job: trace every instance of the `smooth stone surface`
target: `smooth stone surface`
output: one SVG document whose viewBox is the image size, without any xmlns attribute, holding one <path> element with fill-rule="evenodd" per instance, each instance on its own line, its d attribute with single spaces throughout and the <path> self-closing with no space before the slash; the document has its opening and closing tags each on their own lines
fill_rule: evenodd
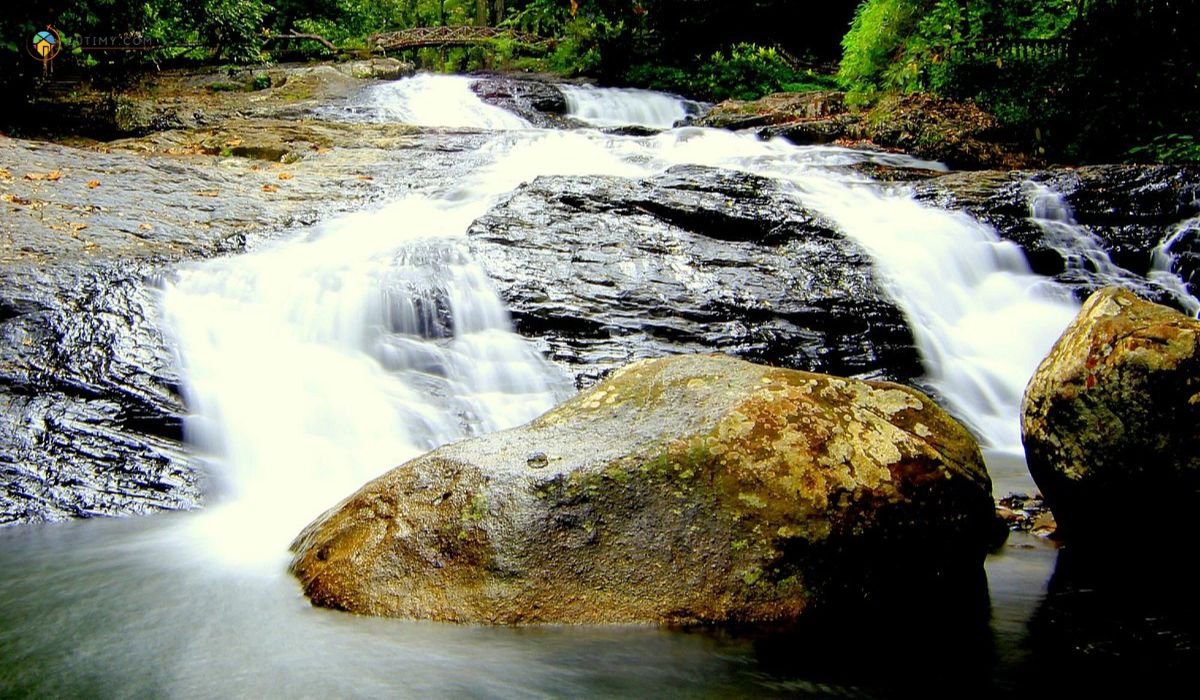
<svg viewBox="0 0 1200 700">
<path fill-rule="evenodd" d="M 627 361 L 684 352 L 721 351 L 756 362 L 841 375 L 908 381 L 923 373 L 905 317 L 882 290 L 869 255 L 821 217 L 801 207 L 767 178 L 704 167 L 680 165 L 660 176 L 643 179 L 608 177 L 541 177 L 525 185 L 469 228 L 472 251 L 510 308 L 518 332 L 539 341 L 553 359 L 569 366 L 582 388 Z"/>
<path fill-rule="evenodd" d="M 978 571 L 995 525 L 991 488 L 977 445 L 966 429 L 919 392 L 895 384 L 857 381 L 756 365 L 721 355 L 686 355 L 638 362 L 525 426 L 445 446 L 396 468 L 358 491 L 306 528 L 295 541 L 292 568 L 313 604 L 372 615 L 483 623 L 782 623 L 813 611 L 873 604 L 891 592 L 922 588 L 914 583 Z M 544 451 L 548 465 L 540 469 L 528 459 L 532 452 Z"/>
</svg>

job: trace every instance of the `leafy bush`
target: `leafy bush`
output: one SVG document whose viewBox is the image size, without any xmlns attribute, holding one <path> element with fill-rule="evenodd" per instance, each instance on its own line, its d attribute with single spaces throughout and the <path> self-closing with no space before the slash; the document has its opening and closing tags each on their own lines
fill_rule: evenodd
<svg viewBox="0 0 1200 700">
<path fill-rule="evenodd" d="M 270 8 L 261 0 L 201 0 L 192 4 L 192 16 L 197 31 L 204 40 L 212 44 L 217 54 L 235 62 L 251 62 L 261 60 L 261 31 L 264 16 Z"/>
<path fill-rule="evenodd" d="M 731 47 L 727 52 L 719 51 L 712 54 L 700 67 L 699 72 L 703 94 L 711 99 L 722 100 L 730 98 L 748 100 L 782 90 L 785 83 L 793 82 L 794 72 L 790 65 L 781 57 L 776 49 L 763 47 L 747 43 L 740 43 Z"/>
<path fill-rule="evenodd" d="M 1127 151 L 1127 155 L 1130 160 L 1141 162 L 1188 163 L 1200 163 L 1200 143 L 1195 136 L 1188 134 L 1171 133 L 1157 136 L 1148 143 L 1131 148 Z"/>
<path fill-rule="evenodd" d="M 894 67 L 901 64 L 906 43 L 919 23 L 919 12 L 925 3 L 913 0 L 866 0 L 857 10 L 849 31 L 842 39 L 843 53 L 838 76 L 842 85 L 850 91 L 867 93 L 890 87 Z"/>
<path fill-rule="evenodd" d="M 716 52 L 692 69 L 678 67 L 643 64 L 631 67 L 624 75 L 624 81 L 633 85 L 713 100 L 736 99 L 749 100 L 777 92 L 794 92 L 835 89 L 838 84 L 833 77 L 806 70 L 796 70 L 773 48 L 766 48 L 742 42 L 727 50 Z"/>
</svg>

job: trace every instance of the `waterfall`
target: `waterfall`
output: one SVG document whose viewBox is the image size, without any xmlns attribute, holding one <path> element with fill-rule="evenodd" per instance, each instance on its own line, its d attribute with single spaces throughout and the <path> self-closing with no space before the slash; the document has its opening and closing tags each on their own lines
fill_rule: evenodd
<svg viewBox="0 0 1200 700">
<path fill-rule="evenodd" d="M 1064 259 L 1067 276 L 1077 278 L 1091 287 L 1116 285 L 1126 287 L 1147 298 L 1155 299 L 1164 291 L 1184 309 L 1191 309 L 1193 316 L 1200 307 L 1195 299 L 1189 295 L 1182 281 L 1170 270 L 1174 259 L 1166 251 L 1171 241 L 1164 241 L 1153 254 L 1151 270 L 1143 277 L 1114 263 L 1100 238 L 1087 227 L 1078 223 L 1070 206 L 1060 194 L 1041 183 L 1027 182 L 1025 186 L 1029 202 L 1030 218 L 1044 233 L 1044 241 Z"/>
<path fill-rule="evenodd" d="M 592 129 L 547 132 L 481 103 L 461 77 L 422 76 L 373 87 L 345 118 L 383 119 L 488 132 L 436 135 L 451 170 L 388 204 L 330 220 L 245 254 L 186 265 L 174 273 L 162 293 L 163 329 L 178 351 L 189 415 L 186 437 L 214 483 L 209 504 L 199 512 L 0 529 L 0 695 L 52 697 L 105 693 L 136 697 L 409 696 L 526 697 L 616 695 L 748 696 L 783 693 L 872 695 L 877 673 L 846 677 L 781 666 L 752 639 L 633 626 L 518 629 L 419 623 L 352 616 L 311 607 L 286 569 L 288 543 L 306 523 L 383 471 L 438 444 L 523 423 L 564 399 L 573 390 L 563 373 L 512 331 L 508 311 L 466 246 L 467 227 L 515 188 L 539 175 L 654 176 L 683 163 L 734 169 L 778 180 L 786 194 L 828 221 L 872 256 L 882 283 L 909 319 L 937 400 L 981 435 L 999 494 L 1011 483 L 1032 489 L 1019 454 L 1018 407 L 1025 381 L 1079 306 L 1063 286 L 1031 273 L 1020 250 L 968 215 L 922 206 L 906 189 L 873 181 L 852 166 L 869 161 L 930 168 L 903 156 L 759 140 L 749 135 L 688 127 L 640 137 L 605 134 Z M 1028 685 L 1032 666 L 1058 667 L 1028 654 L 1030 618 L 1057 551 L 1018 533 L 1019 545 L 989 560 L 994 622 L 975 639 L 955 635 L 952 645 L 970 647 L 960 661 L 1002 687 Z M 682 108 L 674 97 L 577 89 L 573 110 L 596 123 L 671 125 Z M 1163 241 L 1154 263 L 1156 272 L 1174 277 L 1179 246 L 1200 224 L 1192 219 Z M 1069 213 L 1047 206 L 1040 217 L 1068 225 Z M 394 155 L 401 163 L 426 155 L 414 147 Z"/>
<path fill-rule="evenodd" d="M 1085 227 L 1078 224 L 1070 206 L 1061 195 L 1043 184 L 1031 181 L 1025 184 L 1029 204 L 1030 218 L 1043 230 L 1045 243 L 1062 256 L 1067 270 L 1088 273 L 1104 285 L 1125 283 L 1136 280 L 1142 284 L 1146 281 L 1113 263 L 1101 240 Z"/>
<path fill-rule="evenodd" d="M 182 271 L 163 294 L 163 308 L 181 353 L 187 402 L 192 412 L 186 423 L 187 438 L 213 470 L 219 505 L 197 525 L 221 554 L 241 560 L 271 559 L 302 526 L 338 499 L 394 465 L 442 444 L 476 434 L 519 425 L 548 410 L 572 391 L 565 377 L 512 331 L 508 313 L 478 265 L 468 256 L 462 235 L 469 223 L 490 205 L 497 182 L 451 193 L 446 199 L 407 198 L 383 208 L 333 220 L 306 236 L 260 252 L 202 264 Z"/>
<path fill-rule="evenodd" d="M 367 92 L 365 104 L 358 108 L 375 120 L 405 123 L 416 126 L 497 130 L 523 129 L 530 126 L 527 121 L 501 108 L 483 103 L 470 89 L 472 79 L 464 76 L 418 74 L 418 75 L 377 86 Z"/>
<path fill-rule="evenodd" d="M 1152 253 L 1151 266 L 1148 277 L 1151 281 L 1168 290 L 1179 302 L 1184 310 L 1194 317 L 1200 317 L 1200 300 L 1189 291 L 1187 282 L 1181 277 L 1180 268 L 1176 247 L 1186 239 L 1200 235 L 1200 217 L 1194 217 L 1179 224 L 1171 234 L 1164 238 Z"/>
<path fill-rule="evenodd" d="M 637 126 L 666 129 L 698 111 L 698 103 L 657 92 L 634 89 L 563 85 L 559 86 L 566 98 L 569 115 L 591 125 L 600 127 Z"/>
<path fill-rule="evenodd" d="M 266 251 L 202 265 L 184 272 L 163 300 L 182 352 L 191 417 L 187 431 L 195 447 L 217 463 L 229 510 L 246 516 L 230 520 L 237 533 L 262 520 L 276 525 L 256 545 L 277 547 L 333 500 L 404 459 L 451 440 L 522 423 L 548 409 L 568 391 L 562 376 L 510 330 L 506 311 L 463 245 L 462 234 L 472 221 L 520 183 L 542 174 L 652 175 L 682 163 L 744 170 L 781 180 L 803 205 L 827 217 L 874 258 L 886 286 L 911 323 L 930 383 L 946 406 L 997 452 L 1020 453 L 1018 408 L 1025 382 L 1078 308 L 1064 289 L 1030 272 L 1019 249 L 966 215 L 930 208 L 841 167 L 870 157 L 839 148 L 805 148 L 717 130 L 683 128 L 648 137 L 611 136 L 592 131 L 527 131 L 497 137 L 483 150 L 489 161 L 446 193 L 412 196 L 383 208 L 332 221 L 309 236 Z M 430 78 L 431 91 L 438 100 L 444 89 Z"/>
</svg>

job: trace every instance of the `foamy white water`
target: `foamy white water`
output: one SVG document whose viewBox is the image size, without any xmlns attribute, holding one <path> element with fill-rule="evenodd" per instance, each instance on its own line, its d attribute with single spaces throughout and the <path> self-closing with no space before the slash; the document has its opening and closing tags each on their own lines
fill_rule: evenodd
<svg viewBox="0 0 1200 700">
<path fill-rule="evenodd" d="M 438 75 L 424 73 L 374 87 L 370 95 L 373 112 L 383 119 L 419 126 L 497 130 L 529 128 L 529 122 L 508 111 L 482 102 L 470 89 L 471 79 L 464 76 Z"/>
<path fill-rule="evenodd" d="M 1196 235 L 1200 230 L 1200 217 L 1195 217 L 1179 224 L 1172 233 L 1163 240 L 1155 249 L 1152 254 L 1151 269 L 1148 276 L 1150 280 L 1169 290 L 1187 312 L 1194 317 L 1200 317 L 1200 300 L 1190 294 L 1185 283 L 1180 277 L 1178 270 L 1177 254 L 1173 251 L 1176 244 L 1189 235 Z"/>
<path fill-rule="evenodd" d="M 695 111 L 696 103 L 677 97 L 653 91 L 624 88 L 602 88 L 591 86 L 563 85 L 559 87 L 566 97 L 569 115 L 594 126 L 609 127 L 633 125 L 665 129 L 669 128 Z"/>
</svg>

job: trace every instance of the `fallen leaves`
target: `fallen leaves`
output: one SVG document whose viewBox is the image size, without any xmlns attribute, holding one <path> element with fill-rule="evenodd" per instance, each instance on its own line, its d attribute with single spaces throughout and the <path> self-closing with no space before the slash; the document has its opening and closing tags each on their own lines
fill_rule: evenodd
<svg viewBox="0 0 1200 700">
<path fill-rule="evenodd" d="M 87 182 L 87 188 L 92 189 L 98 188 L 102 183 L 98 180 L 91 180 Z"/>
<path fill-rule="evenodd" d="M 267 192 L 276 192 L 279 190 L 278 186 L 271 184 L 264 184 L 262 187 L 262 191 Z"/>
<path fill-rule="evenodd" d="M 215 198 L 220 196 L 219 190 L 203 190 L 195 192 L 196 196 Z"/>
<path fill-rule="evenodd" d="M 278 174 L 278 180 L 291 180 L 294 176 L 290 173 L 286 172 L 282 172 Z"/>
<path fill-rule="evenodd" d="M 4 168 L 0 167 L 0 180 L 11 180 L 12 176 L 10 171 Z"/>
<path fill-rule="evenodd" d="M 53 170 L 47 173 L 33 172 L 27 173 L 24 175 L 24 179 L 32 181 L 58 181 L 62 176 L 61 170 Z"/>
<path fill-rule="evenodd" d="M 32 201 L 9 193 L 0 194 L 0 200 L 1 200 L 7 203 L 23 206 L 28 206 L 32 204 Z"/>
</svg>

